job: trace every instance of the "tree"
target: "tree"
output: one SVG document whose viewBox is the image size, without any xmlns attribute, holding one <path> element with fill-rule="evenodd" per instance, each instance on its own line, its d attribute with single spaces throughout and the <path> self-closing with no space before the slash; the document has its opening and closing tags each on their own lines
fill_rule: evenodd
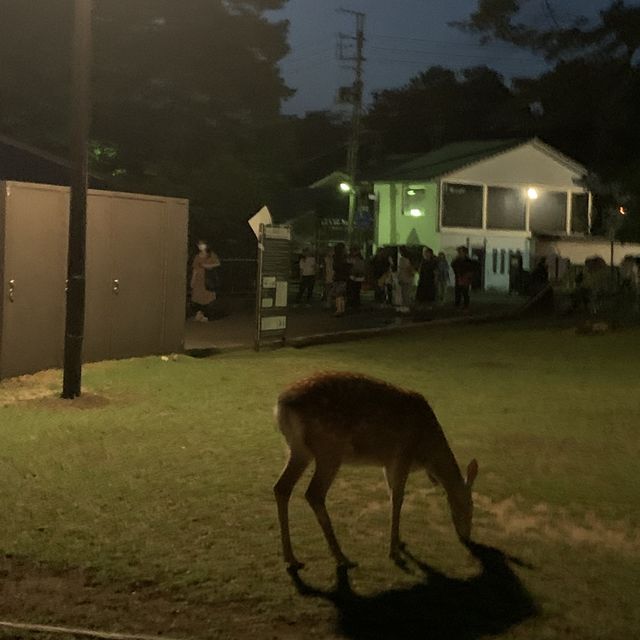
<svg viewBox="0 0 640 640">
<path fill-rule="evenodd" d="M 241 225 L 269 197 L 269 193 L 287 184 L 288 176 L 278 159 L 287 155 L 289 141 L 280 114 L 280 102 L 291 93 L 281 78 L 277 63 L 287 52 L 287 22 L 269 23 L 263 12 L 280 8 L 287 0 L 94 0 L 94 106 L 92 136 L 92 169 L 110 175 L 115 188 L 189 197 L 196 209 L 207 212 L 196 216 L 198 234 L 230 233 L 229 224 Z M 67 140 L 69 101 L 69 33 L 72 3 L 67 0 L 0 0 L 0 127 L 8 133 L 57 152 L 64 152 Z"/>
<path fill-rule="evenodd" d="M 441 67 L 432 67 L 409 80 L 408 84 L 398 89 L 385 90 L 374 95 L 374 101 L 366 119 L 367 128 L 378 133 L 384 153 L 424 152 L 450 142 L 468 139 L 508 137 L 524 134 L 533 123 L 528 107 L 519 101 L 497 72 L 486 67 L 478 67 L 464 70 L 458 73 Z"/>
<path fill-rule="evenodd" d="M 452 23 L 462 29 L 480 35 L 483 41 L 500 40 L 541 53 L 551 61 L 569 57 L 603 57 L 620 59 L 630 67 L 640 46 L 640 7 L 628 5 L 624 0 L 614 0 L 608 8 L 600 12 L 600 21 L 593 25 L 582 15 L 566 24 L 558 18 L 550 0 L 543 0 L 543 4 L 552 27 L 541 29 L 522 21 L 526 9 L 533 4 L 533 0 L 478 0 L 478 8 L 467 21 Z"/>
</svg>

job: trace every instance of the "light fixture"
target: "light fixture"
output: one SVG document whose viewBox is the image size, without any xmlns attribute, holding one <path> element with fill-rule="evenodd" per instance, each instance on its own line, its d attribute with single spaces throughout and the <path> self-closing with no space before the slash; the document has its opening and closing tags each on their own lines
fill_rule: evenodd
<svg viewBox="0 0 640 640">
<path fill-rule="evenodd" d="M 420 217 L 424 214 L 423 213 L 420 209 L 414 208 L 413 208 L 409 210 L 409 215 L 412 217 Z"/>
<path fill-rule="evenodd" d="M 351 185 L 346 182 L 342 182 L 339 184 L 339 188 L 342 193 L 349 193 L 351 190 Z"/>
<path fill-rule="evenodd" d="M 627 211 L 626 210 L 622 205 L 619 209 L 619 213 L 622 215 L 626 215 Z"/>
<path fill-rule="evenodd" d="M 527 189 L 527 197 L 531 200 L 536 200 L 538 197 L 538 192 L 535 188 L 531 187 Z"/>
<path fill-rule="evenodd" d="M 410 196 L 414 196 L 416 195 L 416 191 L 413 189 L 408 189 L 407 191 L 407 195 Z"/>
</svg>

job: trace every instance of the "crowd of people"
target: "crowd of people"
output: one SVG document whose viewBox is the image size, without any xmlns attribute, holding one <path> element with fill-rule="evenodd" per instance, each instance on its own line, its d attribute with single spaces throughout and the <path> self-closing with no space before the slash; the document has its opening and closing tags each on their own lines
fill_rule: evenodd
<svg viewBox="0 0 640 640">
<path fill-rule="evenodd" d="M 467 310 L 470 302 L 470 291 L 476 264 L 469 258 L 467 246 L 458 247 L 456 257 L 449 263 L 443 251 L 436 256 L 431 248 L 425 247 L 419 260 L 412 257 L 407 247 L 391 248 L 380 247 L 371 259 L 365 260 L 359 247 L 347 248 L 344 243 L 339 243 L 327 250 L 318 261 L 308 247 L 303 250 L 298 263 L 300 279 L 296 303 L 311 305 L 316 280 L 323 282 L 322 299 L 327 308 L 332 308 L 336 317 L 343 316 L 348 308 L 355 309 L 360 306 L 362 287 L 367 286 L 373 290 L 375 303 L 381 306 L 394 306 L 402 313 L 407 313 L 413 308 L 429 308 L 445 302 L 448 290 L 453 282 L 455 306 Z"/>
<path fill-rule="evenodd" d="M 478 263 L 470 258 L 467 246 L 459 246 L 455 257 L 449 262 L 444 252 L 435 253 L 430 247 L 424 247 L 419 255 L 410 247 L 379 247 L 371 258 L 365 259 L 359 247 L 355 246 L 348 249 L 343 242 L 330 247 L 319 257 L 306 246 L 298 258 L 299 280 L 295 304 L 311 306 L 316 285 L 320 283 L 323 304 L 339 318 L 349 309 L 354 310 L 360 307 L 363 287 L 372 290 L 374 301 L 379 307 L 393 307 L 401 313 L 426 310 L 445 303 L 452 288 L 454 306 L 465 311 L 469 310 L 471 286 L 478 270 Z M 627 255 L 620 265 L 614 283 L 610 266 L 599 256 L 587 259 L 583 268 L 577 270 L 571 292 L 570 311 L 582 310 L 597 313 L 606 300 L 616 295 L 617 304 L 623 303 L 640 313 L 640 258 Z M 220 259 L 204 240 L 200 240 L 191 264 L 190 301 L 194 320 L 204 322 L 213 319 L 220 285 Z M 548 286 L 549 275 L 545 257 L 539 258 L 531 272 L 523 271 L 521 254 L 514 254 L 509 271 L 509 292 L 523 290 L 530 297 L 545 295 L 552 301 L 553 293 Z"/>
</svg>

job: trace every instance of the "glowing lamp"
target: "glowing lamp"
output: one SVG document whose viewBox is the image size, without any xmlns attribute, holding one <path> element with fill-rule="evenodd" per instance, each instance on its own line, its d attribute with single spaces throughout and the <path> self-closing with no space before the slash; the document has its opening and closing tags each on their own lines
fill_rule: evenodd
<svg viewBox="0 0 640 640">
<path fill-rule="evenodd" d="M 527 197 L 531 200 L 536 200 L 538 197 L 538 191 L 534 188 L 532 187 L 527 190 Z"/>
<path fill-rule="evenodd" d="M 420 217 L 423 215 L 421 210 L 416 208 L 413 208 L 409 210 L 409 215 L 412 217 Z"/>
<path fill-rule="evenodd" d="M 351 190 L 351 185 L 345 182 L 342 182 L 339 184 L 339 188 L 342 193 L 349 193 Z"/>
</svg>

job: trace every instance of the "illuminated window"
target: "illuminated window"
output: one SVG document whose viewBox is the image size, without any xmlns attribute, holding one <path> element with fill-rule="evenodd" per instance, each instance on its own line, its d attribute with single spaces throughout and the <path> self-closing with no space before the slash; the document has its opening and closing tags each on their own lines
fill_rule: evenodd
<svg viewBox="0 0 640 640">
<path fill-rule="evenodd" d="M 538 191 L 539 195 L 537 199 L 530 200 L 530 230 L 534 232 L 550 233 L 566 232 L 567 198 L 567 192 Z"/>
<path fill-rule="evenodd" d="M 403 195 L 403 215 L 411 217 L 421 217 L 426 215 L 426 191 L 424 188 L 412 187 L 404 188 Z"/>
<path fill-rule="evenodd" d="M 482 228 L 483 192 L 482 186 L 450 183 L 443 183 L 443 201 L 442 226 L 449 227 Z"/>
<path fill-rule="evenodd" d="M 525 219 L 525 195 L 521 188 L 488 187 L 487 214 L 487 228 L 494 229 L 517 230 L 525 230 L 526 226 Z"/>
</svg>

